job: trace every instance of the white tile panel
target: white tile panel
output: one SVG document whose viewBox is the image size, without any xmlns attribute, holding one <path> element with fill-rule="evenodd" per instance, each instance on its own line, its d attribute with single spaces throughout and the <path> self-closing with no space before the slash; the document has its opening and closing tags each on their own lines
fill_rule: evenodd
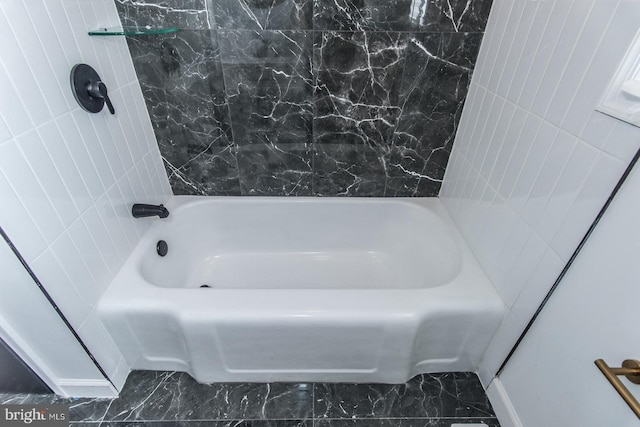
<svg viewBox="0 0 640 427">
<path fill-rule="evenodd" d="M 113 2 L 66 0 L 5 0 L 0 5 L 0 75 L 0 93 L 12 102 L 0 103 L 0 203 L 0 223 L 27 261 L 34 263 L 50 293 L 57 296 L 74 328 L 81 328 L 83 337 L 102 336 L 98 318 L 87 319 L 93 306 L 149 225 L 148 221 L 133 221 L 129 206 L 134 202 L 157 201 L 166 202 L 171 192 L 124 37 L 99 39 L 87 35 L 90 26 L 118 26 L 119 19 Z M 80 109 L 73 98 L 68 84 L 71 66 L 81 62 L 93 65 L 106 83 L 116 108 L 116 116 L 109 115 L 106 110 L 93 116 Z M 120 383 L 128 368 L 116 348 L 103 348 L 95 341 L 91 349 L 108 373 L 112 370 Z M 75 361 L 81 374 L 83 364 L 83 353 Z M 74 376 L 69 372 L 64 381 L 73 382 Z"/>
<path fill-rule="evenodd" d="M 54 209 L 45 192 L 18 148 L 21 139 L 10 141 L 4 144 L 0 145 L 0 169 L 8 180 L 15 193 L 32 216 L 42 234 L 49 243 L 55 240 L 64 230 L 64 225 Z M 22 138 L 29 138 L 28 134 Z"/>
<path fill-rule="evenodd" d="M 625 122 L 617 120 L 609 136 L 604 148 L 604 151 L 619 159 L 627 162 L 631 160 L 640 147 L 640 133 L 639 128 Z"/>
<path fill-rule="evenodd" d="M 30 165 L 31 170 L 54 207 L 56 212 L 62 221 L 64 226 L 67 227 L 80 215 L 70 194 L 62 180 L 54 164 L 45 149 L 44 144 L 37 132 L 31 131 L 17 139 L 19 148 Z"/>
<path fill-rule="evenodd" d="M 0 41 L 0 63 L 4 64 L 7 75 L 2 78 L 6 83 L 10 82 L 18 94 L 17 98 L 11 99 L 21 99 L 24 105 L 28 105 L 27 113 L 30 117 L 32 122 L 36 124 L 40 124 L 52 118 L 51 113 L 47 105 L 42 98 L 44 92 L 44 88 L 40 86 L 21 50 L 15 35 L 12 33 L 9 21 L 0 8 Z"/>
<path fill-rule="evenodd" d="M 524 329 L 524 326 L 520 324 L 511 312 L 508 310 L 498 330 L 490 343 L 484 358 L 483 362 L 491 372 L 495 373 L 506 357 L 505 348 L 511 348 Z"/>
<path fill-rule="evenodd" d="M 485 268 L 490 278 L 495 275 L 495 271 L 491 269 L 497 262 L 507 240 L 514 230 L 520 219 L 516 211 L 507 205 L 503 206 L 500 203 L 501 199 L 498 198 L 498 208 L 502 207 L 501 213 L 490 225 L 490 229 L 488 228 L 485 233 L 481 236 L 480 245 L 482 249 L 476 256 L 481 260 L 481 263 Z"/>
<path fill-rule="evenodd" d="M 42 27 L 42 31 L 53 28 L 55 28 L 54 32 L 49 34 L 50 37 L 56 37 L 63 48 L 63 52 L 69 64 L 75 64 L 83 62 L 85 59 L 84 52 L 81 51 L 75 39 L 73 25 L 69 21 L 61 1 L 35 0 L 33 10 L 29 7 L 29 12 L 35 14 L 44 15 L 41 6 L 45 6 L 52 27 Z"/>
<path fill-rule="evenodd" d="M 605 153 L 600 153 L 585 182 L 579 193 L 563 219 L 551 243 L 551 247 L 564 259 L 567 261 L 583 237 L 596 216 L 604 205 L 606 198 L 610 195 L 628 164 Z"/>
<path fill-rule="evenodd" d="M 11 17 L 9 24 L 25 58 L 29 55 L 28 63 L 36 79 L 40 91 L 41 103 L 48 105 L 53 117 L 60 115 L 68 111 L 70 107 L 68 76 L 57 72 L 62 71 L 58 66 L 54 72 L 38 33 L 35 29 L 27 12 L 25 2 L 9 1 L 2 5 Z M 40 5 L 43 13 L 44 8 Z M 39 35 L 45 37 L 44 33 Z"/>
<path fill-rule="evenodd" d="M 126 115 L 125 119 L 130 123 L 130 128 L 132 131 L 126 136 L 130 139 L 132 138 L 137 142 L 132 145 L 134 157 L 137 161 L 142 159 L 148 150 L 146 148 L 147 146 L 146 141 L 140 121 L 134 105 L 130 103 L 124 103 L 123 107 L 124 107 L 123 111 Z M 131 99 L 133 92 L 131 89 L 131 85 L 127 85 L 122 88 L 122 96 L 126 99 Z"/>
<path fill-rule="evenodd" d="M 487 23 L 479 51 L 479 54 L 474 69 L 474 73 L 472 77 L 472 84 L 479 85 L 481 81 L 486 81 L 486 79 L 481 77 L 481 72 L 486 72 L 488 67 L 486 63 L 487 61 L 489 51 L 491 51 L 491 44 L 492 40 L 495 36 L 496 24 L 499 18 L 500 10 L 503 6 L 505 2 L 502 0 L 495 0 L 492 5 Z"/>
<path fill-rule="evenodd" d="M 617 120 L 598 111 L 593 111 L 583 130 L 582 134 L 580 138 L 587 143 L 600 150 L 601 150 L 607 142 L 610 134 Z"/>
<path fill-rule="evenodd" d="M 471 243 L 474 254 L 484 268 L 486 273 L 486 261 L 489 254 L 492 241 L 492 237 L 498 228 L 499 227 L 505 224 L 501 222 L 506 206 L 505 200 L 498 195 L 497 194 L 488 210 L 487 217 L 479 230 L 473 230 L 470 235 L 477 233 L 477 239 L 468 243 Z M 469 239 L 466 235 L 465 239 Z"/>
<path fill-rule="evenodd" d="M 463 196 L 463 207 L 458 214 L 460 219 L 459 220 L 458 226 L 463 234 L 467 234 L 469 231 L 475 217 L 477 213 L 476 212 L 480 203 L 487 186 L 486 180 L 479 178 L 477 174 L 471 174 L 466 184 L 467 189 L 464 190 L 469 193 L 464 195 Z"/>
<path fill-rule="evenodd" d="M 622 1 L 617 8 L 600 45 L 595 54 L 593 62 L 591 63 L 581 84 L 581 88 L 577 93 L 566 116 L 562 127 L 575 135 L 579 135 L 603 94 L 603 93 L 635 35 L 638 30 L 637 24 L 640 20 L 640 2 L 632 1 Z M 617 2 L 611 2 L 610 6 L 614 8 Z M 603 4 L 608 2 L 600 0 Z"/>
<path fill-rule="evenodd" d="M 501 113 L 505 104 L 504 100 L 495 96 L 485 96 L 483 103 L 483 115 L 479 120 L 474 133 L 474 148 L 470 153 L 468 159 L 477 169 L 481 168 L 493 141 L 492 138 L 500 122 Z"/>
<path fill-rule="evenodd" d="M 441 198 L 483 268 L 499 290 L 513 317 L 507 324 L 525 326 L 605 201 L 628 162 L 640 146 L 640 129 L 593 111 L 604 89 L 637 31 L 640 20 L 640 2 L 628 0 L 566 0 L 535 2 L 517 0 L 495 1 L 472 81 L 470 100 L 466 105 L 446 175 Z M 517 337 L 501 331 L 489 350 L 482 365 L 485 378 L 490 375 L 499 359 L 504 358 Z"/>
<path fill-rule="evenodd" d="M 136 122 L 138 127 L 140 127 L 143 132 L 142 139 L 146 141 L 148 147 L 145 151 L 155 151 L 160 153 L 158 145 L 150 118 L 148 114 L 142 91 L 139 84 L 131 84 L 127 86 L 131 92 L 131 98 L 134 99 L 134 111 L 136 115 Z M 141 145 L 142 141 L 140 141 Z"/>
<path fill-rule="evenodd" d="M 466 235 L 468 244 L 471 248 L 475 248 L 481 232 L 484 228 L 485 224 L 493 206 L 495 205 L 496 196 L 497 196 L 495 191 L 490 185 L 484 185 L 484 191 L 478 203 L 477 209 L 473 217 L 471 225 Z"/>
<path fill-rule="evenodd" d="M 116 254 L 124 260 L 129 253 L 133 250 L 135 241 L 130 241 L 127 237 L 120 219 L 116 214 L 116 213 L 107 194 L 104 194 L 94 205 L 98 215 L 106 228 L 110 236 L 115 248 Z M 114 189 L 117 190 L 117 183 Z"/>
<path fill-rule="evenodd" d="M 135 129 L 135 123 L 131 121 L 128 102 L 126 103 L 128 91 L 124 88 L 113 91 L 112 100 L 116 109 L 116 114 L 115 114 L 122 129 L 123 134 L 127 142 L 130 142 L 128 146 L 133 162 L 136 163 L 141 160 L 145 152 L 141 144 L 145 142 L 139 138 Z"/>
<path fill-rule="evenodd" d="M 108 191 L 107 196 L 109 203 L 112 207 L 116 218 L 118 219 L 128 241 L 130 245 L 133 249 L 146 229 L 143 222 L 136 222 L 131 213 L 131 208 L 134 203 L 140 203 L 140 195 L 135 192 L 126 174 L 118 181 L 117 186 L 115 186 Z"/>
<path fill-rule="evenodd" d="M 558 129 L 544 121 L 533 141 L 529 152 L 528 153 L 509 199 L 509 203 L 517 210 L 522 211 L 528 199 L 529 195 L 544 164 L 544 162 L 558 133 Z"/>
<path fill-rule="evenodd" d="M 75 42 L 63 44 L 60 38 L 60 27 L 54 27 L 53 23 L 50 18 L 45 5 L 45 0 L 29 0 L 29 4 L 28 13 L 34 28 L 39 29 L 36 32 L 53 70 L 55 76 L 61 87 L 63 94 L 66 98 L 69 108 L 73 108 L 77 105 L 71 92 L 69 82 L 69 74 L 71 67 L 76 62 L 70 62 L 71 52 L 78 50 Z M 79 56 L 79 52 L 75 55 Z"/>
<path fill-rule="evenodd" d="M 94 166 L 83 140 L 82 136 L 75 123 L 71 115 L 65 115 L 58 118 L 56 122 L 67 148 L 71 155 L 71 159 L 80 173 L 92 199 L 99 197 L 105 190 L 99 175 Z"/>
<path fill-rule="evenodd" d="M 488 266 L 489 276 L 503 298 L 505 303 L 509 302 L 509 291 L 517 288 L 518 284 L 508 282 L 507 277 L 519 258 L 533 231 L 531 227 L 521 218 L 518 217 L 516 222 L 507 238 L 494 259 L 488 258 L 486 265 Z"/>
<path fill-rule="evenodd" d="M 13 243 L 28 262 L 32 260 L 47 247 L 47 242 L 34 221 L 33 218 L 19 199 L 0 170 L 0 200 L 2 200 L 2 209 L 0 209 L 0 225 L 9 236 Z"/>
<path fill-rule="evenodd" d="M 478 119 L 471 117 L 473 114 L 477 114 L 477 105 L 480 91 L 478 86 L 472 83 L 469 88 L 463 109 L 462 116 L 464 120 L 461 117 L 460 125 L 455 133 L 459 136 L 458 143 L 454 149 L 461 150 L 461 155 L 465 155 L 469 147 L 469 141 L 468 136 L 471 132 L 472 124 Z"/>
<path fill-rule="evenodd" d="M 37 129 L 43 142 L 44 149 L 54 164 L 64 183 L 79 213 L 82 213 L 92 202 L 90 194 L 84 182 L 83 177 L 77 167 L 58 128 L 54 122 L 48 122 Z M 44 151 L 40 154 L 44 155 Z"/>
<path fill-rule="evenodd" d="M 60 308 L 70 322 L 78 325 L 82 323 L 93 307 L 94 303 L 86 300 L 80 295 L 72 284 L 72 280 L 66 273 L 58 261 L 53 254 L 51 249 L 47 249 L 34 260 L 30 265 L 36 276 L 48 291 L 55 302 Z"/>
<path fill-rule="evenodd" d="M 540 238 L 536 232 L 532 232 L 523 247 L 517 259 L 511 263 L 511 270 L 506 277 L 502 291 L 505 304 L 512 310 L 517 298 L 526 285 L 545 252 L 549 246 Z"/>
<path fill-rule="evenodd" d="M 544 211 L 541 216 L 537 225 L 536 230 L 544 241 L 550 244 L 553 238 L 560 226 L 563 220 L 568 214 L 570 207 L 576 198 L 594 163 L 598 155 L 598 151 L 589 145 L 578 141 L 561 175 L 559 176 L 551 193 Z"/>
<path fill-rule="evenodd" d="M 95 204 L 82 216 L 82 220 L 95 245 L 100 256 L 104 262 L 110 275 L 109 280 L 102 280 L 97 282 L 104 290 L 120 268 L 126 258 L 126 252 L 118 253 L 112 238 L 111 234 L 103 222 L 101 217 L 98 212 Z"/>
<path fill-rule="evenodd" d="M 524 218 L 534 227 L 537 223 L 548 202 L 555 185 L 570 157 L 577 142 L 577 139 L 569 134 L 561 131 L 553 142 L 536 180 L 530 193 L 526 203 L 521 212 Z"/>
<path fill-rule="evenodd" d="M 551 122 L 560 126 L 576 93 L 582 86 L 582 81 L 590 65 L 615 10 L 611 5 L 603 2 L 595 2 L 580 36 L 575 44 L 573 52 L 560 79 L 555 93 L 544 116 Z M 585 6 L 590 2 L 585 2 L 580 5 Z"/>
<path fill-rule="evenodd" d="M 497 86 L 497 94 L 507 99 L 509 91 L 517 69 L 524 58 L 531 51 L 527 51 L 524 46 L 529 40 L 529 32 L 535 20 L 536 13 L 542 2 L 525 2 L 522 6 L 523 10 L 515 34 L 512 34 L 513 41 L 511 47 L 499 84 Z"/>
<path fill-rule="evenodd" d="M 513 102 L 517 102 L 523 90 L 533 63 L 537 56 L 537 52 L 540 48 L 543 36 L 547 25 L 552 15 L 554 2 L 544 2 L 538 2 L 538 7 L 535 13 L 535 17 L 528 34 L 524 45 L 522 49 L 522 54 L 519 58 L 517 66 L 508 90 L 507 99 Z"/>
<path fill-rule="evenodd" d="M 536 266 L 516 300 L 511 309 L 517 319 L 522 325 L 526 325 L 530 320 L 562 271 L 566 263 L 553 250 L 548 248 Z"/>
<path fill-rule="evenodd" d="M 149 179 L 154 191 L 154 198 L 159 201 L 157 203 L 164 203 L 162 180 L 166 174 L 159 175 L 158 170 L 155 166 L 157 163 L 157 159 L 154 158 L 156 153 L 152 152 L 148 152 L 143 161 L 146 167 Z"/>
<path fill-rule="evenodd" d="M 514 151 L 521 137 L 521 133 L 527 117 L 527 113 L 523 110 L 516 107 L 514 114 L 509 121 L 509 127 L 505 133 L 502 145 L 499 150 L 495 155 L 496 159 L 488 179 L 490 185 L 495 188 L 499 188 L 501 182 Z"/>
<path fill-rule="evenodd" d="M 102 354 L 109 357 L 102 357 L 101 365 L 106 372 L 115 372 L 120 361 L 120 353 L 110 336 L 104 327 L 94 309 L 87 317 L 82 325 L 78 328 L 78 333 L 82 339 L 89 348 L 100 348 Z"/>
<path fill-rule="evenodd" d="M 78 144 L 82 143 L 85 147 L 88 154 L 90 163 L 100 179 L 103 189 L 107 189 L 111 187 L 115 181 L 115 177 L 111 169 L 110 163 L 119 161 L 118 156 L 110 161 L 105 154 L 100 140 L 93 126 L 93 120 L 92 114 L 80 109 L 75 109 L 72 114 L 73 119 L 77 127 L 78 132 L 75 137 L 79 140 Z"/>
<path fill-rule="evenodd" d="M 499 51 L 498 48 L 502 40 L 502 36 L 505 26 L 504 24 L 511 10 L 512 2 L 507 0 L 497 0 L 493 2 L 491 13 L 487 25 L 476 67 L 477 84 L 486 88 L 491 77 L 491 72 L 495 63 Z"/>
<path fill-rule="evenodd" d="M 526 110 L 530 111 L 535 98 L 539 96 L 552 96 L 553 94 L 547 91 L 543 93 L 539 91 L 542 81 L 547 74 L 547 70 L 556 46 L 560 40 L 559 36 L 562 32 L 565 25 L 571 13 L 571 10 L 574 0 L 564 0 L 554 2 L 554 8 L 544 30 L 540 44 L 534 53 L 535 57 L 527 74 L 522 91 L 518 100 L 517 104 Z"/>
<path fill-rule="evenodd" d="M 454 197 L 456 187 L 460 179 L 462 172 L 461 168 L 464 161 L 462 155 L 452 155 L 445 172 L 445 176 L 440 194 L 443 199 L 449 199 Z M 453 150 L 456 151 L 459 149 L 454 146 Z M 452 210 L 448 205 L 447 209 Z"/>
<path fill-rule="evenodd" d="M 98 144 L 104 153 L 113 176 L 118 177 L 122 176 L 126 170 L 122 160 L 122 156 L 119 151 L 113 135 L 112 129 L 119 127 L 116 120 L 111 115 L 102 114 L 92 118 L 90 124 L 94 131 L 98 139 L 93 143 Z M 93 142 L 89 141 L 90 144 Z"/>
<path fill-rule="evenodd" d="M 122 120 L 116 120 L 115 122 L 107 121 L 110 119 L 105 117 L 105 121 L 109 124 L 108 128 L 111 134 L 112 138 L 111 142 L 117 151 L 124 170 L 127 171 L 135 164 L 129 147 L 129 143 L 135 141 L 130 141 L 123 131 L 123 127 Z"/>
<path fill-rule="evenodd" d="M 121 58 L 117 51 L 114 50 L 116 37 L 90 37 L 86 32 L 99 28 L 109 28 L 114 26 L 108 16 L 102 14 L 98 15 L 95 10 L 97 3 L 93 2 L 83 3 L 75 2 L 72 4 L 67 2 L 67 13 L 75 17 L 79 15 L 82 19 L 83 24 L 86 31 L 84 34 L 76 34 L 77 38 L 81 37 L 86 40 L 91 47 L 97 60 L 95 67 L 103 80 L 108 87 L 123 87 L 126 83 L 126 76 L 121 76 L 122 66 Z"/>
<path fill-rule="evenodd" d="M 93 48 L 92 42 L 88 33 L 89 29 L 84 22 L 78 0 L 66 0 L 61 2 L 58 7 L 64 10 L 70 32 L 65 34 L 65 37 L 71 37 L 75 42 L 78 47 L 81 56 L 78 61 L 90 65 L 95 68 L 111 89 L 111 76 L 110 72 L 102 67 L 97 53 Z M 71 39 L 66 42 L 71 42 Z"/>
<path fill-rule="evenodd" d="M 67 233 L 65 233 L 51 245 L 51 251 L 67 275 L 71 278 L 72 284 L 76 290 L 82 297 L 85 302 L 93 307 L 101 296 L 94 278 L 88 268 L 83 258 Z M 41 279 L 53 285 L 46 276 Z M 87 308 L 83 306 L 83 311 Z M 75 324 L 76 327 L 80 325 Z"/>
<path fill-rule="evenodd" d="M 559 35 L 552 33 L 558 39 L 537 91 L 534 101 L 531 107 L 531 111 L 541 117 L 545 115 L 549 105 L 554 96 L 563 75 L 568 65 L 577 40 L 580 40 L 585 20 L 595 0 L 579 0 L 574 2 L 572 7 L 567 16 L 562 31 Z M 561 121 L 562 117 L 560 117 L 557 122 Z M 584 50 L 581 54 L 585 54 Z"/>
<path fill-rule="evenodd" d="M 495 98 L 488 93 L 489 92 L 479 86 L 479 95 L 477 111 L 470 113 L 469 118 L 473 124 L 469 129 L 469 134 L 465 137 L 469 140 L 468 147 L 465 158 L 471 161 L 476 157 L 480 145 L 479 142 L 484 128 L 486 124 L 492 107 L 492 103 Z"/>
<path fill-rule="evenodd" d="M 527 159 L 532 146 L 541 124 L 541 120 L 533 115 L 529 114 L 519 136 L 515 142 L 515 148 L 508 163 L 504 168 L 504 172 L 502 180 L 497 190 L 504 198 L 509 198 L 521 173 Z"/>
<path fill-rule="evenodd" d="M 499 87 L 500 82 L 508 63 L 512 62 L 517 55 L 513 54 L 511 49 L 516 35 L 519 31 L 519 24 L 524 8 L 524 2 L 506 2 L 511 4 L 509 14 L 504 27 L 504 31 L 500 37 L 501 40 L 499 48 L 497 50 L 497 55 L 493 66 L 492 71 L 486 84 L 486 88 L 491 91 L 503 96 L 506 91 L 501 91 Z"/>
<path fill-rule="evenodd" d="M 0 80 L 0 92 L 4 98 L 13 100 L 11 103 L 7 102 L 0 103 L 0 114 L 4 120 L 7 128 L 12 135 L 18 135 L 32 128 L 33 123 L 17 92 L 16 88 L 12 82 L 8 79 L 6 70 L 0 60 L 0 76 L 4 76 Z"/>
<path fill-rule="evenodd" d="M 80 259 L 84 262 L 88 269 L 91 277 L 93 278 L 93 283 L 96 288 L 97 296 L 101 295 L 101 287 L 105 280 L 109 281 L 111 275 L 106 264 L 102 258 L 102 256 L 90 233 L 80 217 L 69 229 L 67 233 L 71 241 L 80 255 Z"/>
<path fill-rule="evenodd" d="M 12 135 L 7 126 L 5 122 L 0 115 L 0 143 L 4 142 L 12 137 Z"/>
<path fill-rule="evenodd" d="M 500 113 L 500 120 L 498 120 L 492 134 L 487 134 L 487 138 L 483 138 L 480 144 L 486 144 L 488 148 L 479 170 L 482 176 L 489 178 L 493 169 L 504 142 L 507 131 L 513 119 L 516 107 L 511 102 L 505 102 L 500 98 L 500 103 L 503 107 Z"/>
</svg>

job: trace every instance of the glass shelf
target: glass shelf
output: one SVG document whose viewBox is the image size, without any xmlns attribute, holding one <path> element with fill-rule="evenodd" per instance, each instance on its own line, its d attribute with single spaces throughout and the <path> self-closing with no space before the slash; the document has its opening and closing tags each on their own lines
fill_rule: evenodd
<svg viewBox="0 0 640 427">
<path fill-rule="evenodd" d="M 144 27 L 134 27 L 112 28 L 101 28 L 87 32 L 89 35 L 96 36 L 134 36 L 155 35 L 168 34 L 180 31 L 180 28 L 176 27 L 169 27 L 159 28 L 148 26 Z"/>
</svg>

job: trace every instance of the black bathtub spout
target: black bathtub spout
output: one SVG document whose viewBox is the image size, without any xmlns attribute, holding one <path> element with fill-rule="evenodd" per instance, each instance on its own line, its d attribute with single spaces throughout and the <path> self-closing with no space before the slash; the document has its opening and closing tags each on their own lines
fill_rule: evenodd
<svg viewBox="0 0 640 427">
<path fill-rule="evenodd" d="M 140 204 L 134 204 L 132 207 L 132 213 L 133 217 L 138 218 L 156 216 L 160 218 L 165 218 L 169 216 L 169 211 L 162 204 L 158 205 Z"/>
</svg>

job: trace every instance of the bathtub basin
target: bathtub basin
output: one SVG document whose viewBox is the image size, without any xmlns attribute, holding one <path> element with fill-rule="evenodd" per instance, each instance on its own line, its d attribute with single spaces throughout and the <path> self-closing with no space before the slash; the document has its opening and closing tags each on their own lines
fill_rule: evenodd
<svg viewBox="0 0 640 427">
<path fill-rule="evenodd" d="M 166 204 L 172 215 L 165 219 L 143 219 L 153 223 L 99 302 L 98 313 L 132 369 L 188 371 L 199 382 L 235 382 L 313 381 L 402 383 L 418 373 L 475 370 L 502 317 L 503 304 L 437 199 L 268 198 L 175 196 Z M 167 241 L 168 253 L 161 257 L 156 250 L 159 240 Z"/>
</svg>

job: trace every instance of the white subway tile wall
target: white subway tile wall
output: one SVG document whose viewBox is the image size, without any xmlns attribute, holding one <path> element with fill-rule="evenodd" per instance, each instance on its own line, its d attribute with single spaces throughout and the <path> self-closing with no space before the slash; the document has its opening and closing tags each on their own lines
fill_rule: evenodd
<svg viewBox="0 0 640 427">
<path fill-rule="evenodd" d="M 128 369 L 119 351 L 111 341 L 94 310 L 96 303 L 152 221 L 132 219 L 129 208 L 134 202 L 163 203 L 172 195 L 126 42 L 123 37 L 91 37 L 86 32 L 99 27 L 115 27 L 121 25 L 113 0 L 1 0 L 0 5 L 0 91 L 3 99 L 0 109 L 0 224 L 106 371 L 118 383 L 122 383 Z M 105 111 L 90 115 L 78 106 L 70 89 L 69 74 L 73 65 L 80 62 L 93 65 L 107 85 L 116 110 L 114 117 Z"/>
<path fill-rule="evenodd" d="M 555 0 L 551 1 L 495 0 L 440 196 L 478 259 L 503 299 L 508 310 L 503 323 L 490 346 L 479 372 L 484 384 L 488 384 L 600 210 L 640 144 L 640 129 L 595 111 L 598 101 L 635 35 L 640 21 L 640 2 L 633 0 Z"/>
</svg>

